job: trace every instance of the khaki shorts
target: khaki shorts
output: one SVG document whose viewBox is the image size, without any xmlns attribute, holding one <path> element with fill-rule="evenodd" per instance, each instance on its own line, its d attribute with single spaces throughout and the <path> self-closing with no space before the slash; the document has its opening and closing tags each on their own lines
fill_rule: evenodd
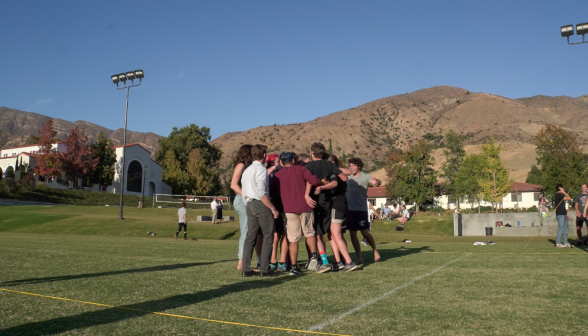
<svg viewBox="0 0 588 336">
<path fill-rule="evenodd" d="M 303 237 L 311 237 L 315 235 L 315 232 L 313 228 L 313 219 L 314 217 L 312 212 L 308 212 L 300 214 L 286 213 L 286 227 L 287 237 L 289 242 L 297 242 Z"/>
</svg>

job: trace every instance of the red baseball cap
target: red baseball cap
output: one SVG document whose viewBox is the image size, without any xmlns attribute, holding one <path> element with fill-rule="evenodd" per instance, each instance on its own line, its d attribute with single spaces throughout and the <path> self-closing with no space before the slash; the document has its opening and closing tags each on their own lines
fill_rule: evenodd
<svg viewBox="0 0 588 336">
<path fill-rule="evenodd" d="M 269 154 L 267 157 L 266 161 L 269 162 L 270 162 L 276 159 L 278 156 L 277 154 L 271 153 L 273 154 Z"/>
</svg>

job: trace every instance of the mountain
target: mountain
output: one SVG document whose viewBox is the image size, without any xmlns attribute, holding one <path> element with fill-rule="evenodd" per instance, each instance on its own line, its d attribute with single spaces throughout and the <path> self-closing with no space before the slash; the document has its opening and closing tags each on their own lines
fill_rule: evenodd
<svg viewBox="0 0 588 336">
<path fill-rule="evenodd" d="M 39 135 L 41 128 L 49 117 L 40 114 L 12 109 L 5 107 L 0 107 L 0 148 L 14 147 L 27 144 L 27 141 L 30 135 Z M 54 125 L 54 129 L 57 133 L 57 137 L 64 140 L 73 128 L 77 126 L 84 128 L 90 142 L 97 139 L 99 133 L 102 131 L 105 137 L 112 139 L 115 145 L 122 144 L 124 130 L 120 128 L 114 131 L 98 125 L 85 121 L 78 121 L 72 122 L 60 119 L 53 119 Z M 127 143 L 139 143 L 153 155 L 158 148 L 158 139 L 162 137 L 152 132 L 145 133 L 139 132 L 135 132 L 127 130 Z"/>
<path fill-rule="evenodd" d="M 464 89 L 447 86 L 439 86 L 379 99 L 356 107 L 322 116 L 310 121 L 285 125 L 263 126 L 240 132 L 231 132 L 214 139 L 212 143 L 220 146 L 223 151 L 221 166 L 228 167 L 231 158 L 242 144 L 263 144 L 268 146 L 270 152 L 292 151 L 299 153 L 308 153 L 310 145 L 317 140 L 328 146 L 330 138 L 334 154 L 341 156 L 342 154 L 358 156 L 363 159 L 367 172 L 383 166 L 390 148 L 407 149 L 409 145 L 424 138 L 442 146 L 442 140 L 438 137 L 453 129 L 463 135 L 468 152 L 476 152 L 479 144 L 485 142 L 491 135 L 499 143 L 503 143 L 505 149 L 503 156 L 513 178 L 523 182 L 527 172 L 535 161 L 533 138 L 544 125 L 549 123 L 561 126 L 576 135 L 581 146 L 588 144 L 588 95 L 575 98 L 564 96 L 553 97 L 541 96 L 513 99 L 486 93 L 475 93 Z M 437 166 L 441 166 L 442 150 L 436 150 Z"/>
</svg>

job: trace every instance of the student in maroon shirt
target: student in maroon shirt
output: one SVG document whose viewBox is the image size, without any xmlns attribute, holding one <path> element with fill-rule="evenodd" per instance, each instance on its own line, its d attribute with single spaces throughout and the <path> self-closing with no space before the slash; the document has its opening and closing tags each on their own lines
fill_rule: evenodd
<svg viewBox="0 0 588 336">
<path fill-rule="evenodd" d="M 283 168 L 274 174 L 274 178 L 270 184 L 270 188 L 280 193 L 284 211 L 286 218 L 286 231 L 289 244 L 289 250 L 291 266 L 290 275 L 297 275 L 302 273 L 297 264 L 298 250 L 298 242 L 304 235 L 311 250 L 312 255 L 311 260 L 315 267 L 318 262 L 318 258 L 316 249 L 315 232 L 313 228 L 313 215 L 312 210 L 309 204 L 312 204 L 312 200 L 309 195 L 310 190 L 307 187 L 307 182 L 312 185 L 317 187 L 322 184 L 320 180 L 309 172 L 304 166 L 295 165 L 293 153 L 285 152 L 280 157 Z"/>
</svg>

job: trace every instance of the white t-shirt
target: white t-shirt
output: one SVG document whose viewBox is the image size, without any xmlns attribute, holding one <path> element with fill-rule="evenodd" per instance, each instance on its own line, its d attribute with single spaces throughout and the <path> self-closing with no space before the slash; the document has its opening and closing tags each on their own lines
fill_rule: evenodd
<svg viewBox="0 0 588 336">
<path fill-rule="evenodd" d="M 216 201 L 212 201 L 211 204 L 211 208 L 212 210 L 216 210 L 217 208 L 217 203 Z"/>
<path fill-rule="evenodd" d="M 410 218 L 410 214 L 408 210 L 406 209 L 404 209 L 402 213 L 403 213 L 403 217 L 404 216 L 408 219 Z"/>
<path fill-rule="evenodd" d="M 183 222 L 187 221 L 186 215 L 187 213 L 187 209 L 182 207 L 183 208 L 178 209 L 178 222 L 181 223 L 185 223 Z"/>
</svg>

